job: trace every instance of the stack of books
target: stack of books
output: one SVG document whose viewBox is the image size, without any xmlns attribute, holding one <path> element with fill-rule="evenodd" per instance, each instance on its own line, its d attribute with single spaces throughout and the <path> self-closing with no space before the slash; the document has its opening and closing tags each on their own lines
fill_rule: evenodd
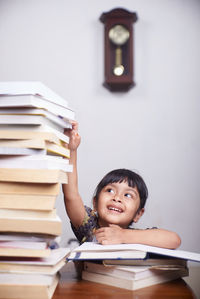
<svg viewBox="0 0 200 299">
<path fill-rule="evenodd" d="M 162 283 L 190 275 L 189 274 L 187 263 L 188 260 L 200 262 L 200 254 L 186 251 L 165 249 L 161 248 L 137 244 L 100 245 L 100 244 L 86 242 L 73 250 L 70 254 L 67 259 L 75 261 L 82 261 L 83 263 L 82 279 L 94 282 L 113 286 L 130 290 L 134 290 Z"/>
<path fill-rule="evenodd" d="M 56 245 L 55 238 L 61 235 L 62 224 L 55 208 L 55 201 L 61 189 L 60 185 L 68 181 L 67 176 L 69 172 L 74 171 L 69 163 L 70 152 L 67 146 L 69 139 L 64 133 L 64 129 L 71 127 L 70 120 L 74 120 L 74 111 L 70 109 L 66 101 L 39 82 L 0 82 L 0 298 L 31 298 L 51 298 L 58 282 L 58 273 L 70 251 L 66 248 L 52 249 Z"/>
<path fill-rule="evenodd" d="M 11 247 L 7 247 L 8 255 L 0 256 L 0 298 L 9 299 L 9 298 L 16 299 L 33 299 L 37 298 L 42 299 L 51 299 L 59 281 L 59 270 L 66 264 L 66 258 L 70 251 L 70 248 L 46 249 L 46 254 L 44 254 L 44 247 L 36 245 L 36 242 L 30 241 L 25 242 L 19 241 L 11 245 Z M 41 239 L 38 243 L 42 243 Z M 26 245 L 30 242 L 30 246 Z M 35 256 L 41 256 L 36 258 Z M 0 250 L 1 252 L 2 246 Z"/>
</svg>

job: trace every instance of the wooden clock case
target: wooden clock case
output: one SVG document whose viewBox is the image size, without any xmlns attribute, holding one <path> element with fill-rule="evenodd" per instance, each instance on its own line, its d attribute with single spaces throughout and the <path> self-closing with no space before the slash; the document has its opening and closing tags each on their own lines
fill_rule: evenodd
<svg viewBox="0 0 200 299">
<path fill-rule="evenodd" d="M 116 8 L 108 12 L 104 12 L 100 17 L 100 21 L 104 24 L 104 62 L 105 80 L 103 85 L 111 91 L 127 91 L 135 85 L 133 77 L 134 74 L 133 69 L 134 62 L 133 57 L 134 52 L 133 25 L 137 20 L 137 14 L 134 12 L 130 12 L 122 8 Z M 116 54 L 116 45 L 110 40 L 109 35 L 109 30 L 116 25 L 121 25 L 125 27 L 129 32 L 129 38 L 126 43 L 121 46 L 122 54 L 122 61 L 124 68 L 123 74 L 118 76 L 114 74 L 113 69 L 115 64 Z"/>
</svg>

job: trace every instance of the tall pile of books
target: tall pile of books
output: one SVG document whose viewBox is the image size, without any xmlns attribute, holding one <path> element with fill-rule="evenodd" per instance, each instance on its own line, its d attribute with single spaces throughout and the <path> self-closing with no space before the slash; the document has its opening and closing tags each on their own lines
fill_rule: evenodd
<svg viewBox="0 0 200 299">
<path fill-rule="evenodd" d="M 64 129 L 71 127 L 70 120 L 74 120 L 74 112 L 68 107 L 68 103 L 63 99 L 39 82 L 0 82 L 0 298 L 30 299 L 35 298 L 51 298 L 58 282 L 58 271 L 64 265 L 64 261 L 69 252 L 69 249 L 58 248 L 54 250 L 56 237 L 61 235 L 62 224 L 55 208 L 55 202 L 60 190 L 60 185 L 67 182 L 68 172 L 74 171 L 69 163 L 70 152 L 67 146 L 69 139 L 64 133 Z"/>
<path fill-rule="evenodd" d="M 189 275 L 187 260 L 200 262 L 200 254 L 181 250 L 173 250 L 139 244 L 130 244 L 102 245 L 90 242 L 86 242 L 74 249 L 73 249 L 67 259 L 70 261 L 82 261 L 83 263 L 82 279 L 94 282 L 126 289 L 131 290 L 135 290 L 170 281 Z"/>
</svg>

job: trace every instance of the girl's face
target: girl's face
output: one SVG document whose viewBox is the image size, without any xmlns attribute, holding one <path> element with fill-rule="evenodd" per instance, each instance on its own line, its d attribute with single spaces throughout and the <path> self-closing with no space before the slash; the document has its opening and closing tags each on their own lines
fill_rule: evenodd
<svg viewBox="0 0 200 299">
<path fill-rule="evenodd" d="M 99 195 L 98 202 L 94 202 L 94 207 L 98 213 L 98 219 L 100 227 L 104 226 L 108 226 L 110 224 L 114 224 L 118 225 L 123 228 L 127 228 L 132 221 L 137 222 L 142 215 L 145 209 L 141 209 L 138 213 L 140 202 L 139 192 L 138 194 L 137 188 L 129 187 L 127 183 L 124 181 L 120 183 L 115 183 L 109 184 L 102 189 Z"/>
</svg>

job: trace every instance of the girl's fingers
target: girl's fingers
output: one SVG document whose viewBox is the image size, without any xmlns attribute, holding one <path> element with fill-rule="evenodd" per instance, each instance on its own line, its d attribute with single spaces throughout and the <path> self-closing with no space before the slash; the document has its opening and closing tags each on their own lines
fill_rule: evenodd
<svg viewBox="0 0 200 299">
<path fill-rule="evenodd" d="M 72 129 L 76 131 L 78 131 L 78 122 L 74 121 L 70 121 L 71 125 L 72 125 Z"/>
<path fill-rule="evenodd" d="M 96 233 L 100 233 L 104 231 L 106 229 L 103 227 L 98 229 L 97 228 Z"/>
</svg>

